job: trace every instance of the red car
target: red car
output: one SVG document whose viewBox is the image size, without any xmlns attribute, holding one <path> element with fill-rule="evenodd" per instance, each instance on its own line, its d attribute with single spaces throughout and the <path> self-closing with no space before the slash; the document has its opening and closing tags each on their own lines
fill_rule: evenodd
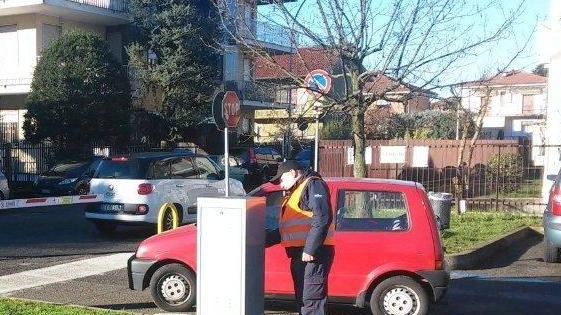
<svg viewBox="0 0 561 315">
<path fill-rule="evenodd" d="M 435 302 L 445 296 L 450 274 L 444 267 L 443 251 L 434 215 L 425 191 L 419 183 L 393 180 L 342 178 L 327 178 L 336 225 L 335 240 L 335 257 L 329 280 L 329 301 L 370 308 L 373 314 L 399 315 L 404 314 L 427 314 L 430 303 Z M 190 310 L 196 303 L 196 247 L 197 233 L 195 225 L 189 225 L 145 239 L 128 262 L 129 287 L 134 290 L 143 290 L 149 287 L 155 303 L 164 310 L 174 312 Z M 267 298 L 289 300 L 294 298 L 288 258 L 283 247 L 276 245 L 265 249 L 265 294 Z M 277 229 L 279 212 L 283 197 L 280 187 L 270 184 L 265 184 L 252 191 L 250 195 L 266 197 L 266 229 Z"/>
</svg>

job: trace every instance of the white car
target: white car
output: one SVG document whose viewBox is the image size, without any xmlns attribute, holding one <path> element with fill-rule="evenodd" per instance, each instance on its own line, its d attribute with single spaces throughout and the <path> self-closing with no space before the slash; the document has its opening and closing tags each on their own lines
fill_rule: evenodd
<svg viewBox="0 0 561 315">
<path fill-rule="evenodd" d="M 8 181 L 4 174 L 1 171 L 0 174 L 0 200 L 7 199 L 9 198 L 10 190 L 9 191 Z"/>
<path fill-rule="evenodd" d="M 93 222 L 98 230 L 105 233 L 114 231 L 119 224 L 157 224 L 159 210 L 164 203 L 173 203 L 179 211 L 180 221 L 184 223 L 195 222 L 196 218 L 197 197 L 216 197 L 225 195 L 225 184 L 223 173 L 218 166 L 206 156 L 194 154 L 190 152 L 148 152 L 135 154 L 128 157 L 117 157 L 104 159 L 97 169 L 90 183 L 90 194 L 102 195 L 101 202 L 87 205 L 85 212 L 85 217 Z M 245 191 L 241 182 L 234 179 L 229 179 L 230 195 L 245 195 Z M 167 210 L 164 214 L 164 230 L 169 229 L 172 223 L 172 214 Z"/>
</svg>

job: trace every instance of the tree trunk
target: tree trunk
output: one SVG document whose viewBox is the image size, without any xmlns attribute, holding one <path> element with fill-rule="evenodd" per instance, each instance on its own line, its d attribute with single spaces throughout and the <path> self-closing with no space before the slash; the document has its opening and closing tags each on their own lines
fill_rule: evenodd
<svg viewBox="0 0 561 315">
<path fill-rule="evenodd" d="M 354 146 L 354 170 L 353 175 L 357 178 L 361 178 L 368 177 L 368 171 L 365 162 L 365 149 L 366 145 L 364 120 L 365 112 L 361 105 L 362 104 L 356 104 L 353 106 L 352 119 L 353 144 Z"/>
<path fill-rule="evenodd" d="M 477 113 L 475 121 L 475 131 L 470 141 L 467 153 L 467 159 L 465 158 L 466 150 L 468 128 L 467 121 L 464 124 L 462 134 L 462 139 L 457 161 L 458 170 L 454 181 L 456 208 L 457 213 L 460 214 L 460 208 L 459 204 L 460 200 L 466 198 L 469 190 L 469 173 L 470 168 L 476 141 L 478 140 L 481 130 L 482 130 L 483 120 L 487 113 L 491 101 L 490 99 L 492 90 L 488 87 L 486 87 L 484 96 L 480 107 Z"/>
</svg>

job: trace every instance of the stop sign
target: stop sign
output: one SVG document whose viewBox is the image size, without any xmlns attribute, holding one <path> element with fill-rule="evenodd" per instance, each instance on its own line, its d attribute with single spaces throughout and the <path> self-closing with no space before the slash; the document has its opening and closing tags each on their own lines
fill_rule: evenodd
<svg viewBox="0 0 561 315">
<path fill-rule="evenodd" d="M 222 117 L 227 127 L 232 127 L 232 128 L 237 126 L 240 119 L 241 111 L 241 107 L 240 100 L 237 95 L 234 91 L 226 91 L 223 97 L 222 102 Z"/>
</svg>

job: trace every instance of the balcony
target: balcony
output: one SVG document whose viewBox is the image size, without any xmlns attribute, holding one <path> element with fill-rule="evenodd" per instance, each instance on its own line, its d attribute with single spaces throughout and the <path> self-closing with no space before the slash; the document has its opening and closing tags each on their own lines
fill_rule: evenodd
<svg viewBox="0 0 561 315">
<path fill-rule="evenodd" d="M 251 100 L 256 101 L 267 103 L 271 103 L 275 101 L 275 93 L 274 89 L 267 87 L 255 84 L 254 82 L 249 81 L 245 81 L 242 94 L 243 94 L 243 99 Z"/>
<path fill-rule="evenodd" d="M 532 107 L 534 106 L 530 106 L 526 107 L 523 107 L 520 116 L 525 116 L 532 117 L 541 118 L 545 117 L 547 111 L 547 107 L 546 106 Z"/>
<path fill-rule="evenodd" d="M 297 35 L 292 33 L 290 29 L 282 26 L 258 21 L 256 27 L 256 36 L 258 41 L 262 43 L 276 47 L 280 50 L 288 52 L 294 52 L 296 47 L 298 47 L 298 40 Z"/>
<path fill-rule="evenodd" d="M 78 3 L 85 5 L 93 6 L 106 9 L 114 12 L 118 12 L 128 14 L 129 10 L 128 5 L 128 0 L 66 0 L 66 1 Z"/>
<path fill-rule="evenodd" d="M 251 107 L 255 109 L 272 108 L 288 108 L 289 104 L 278 102 L 275 97 L 276 95 L 276 89 L 271 86 L 267 86 L 248 81 L 239 82 L 233 81 L 224 81 L 224 88 L 227 90 L 238 90 L 240 93 L 240 97 L 242 100 L 242 105 L 246 107 Z"/>
<path fill-rule="evenodd" d="M 0 95 L 5 95 L 24 94 L 29 93 L 32 80 L 32 76 L 17 76 L 0 76 Z"/>
<path fill-rule="evenodd" d="M 0 16 L 5 16 L 27 14 L 41 14 L 59 17 L 75 21 L 101 25 L 119 25 L 128 23 L 129 0 L 0 0 Z"/>
<path fill-rule="evenodd" d="M 245 40 L 248 44 L 262 48 L 272 53 L 294 53 L 296 49 L 298 40 L 292 36 L 290 29 L 277 25 L 258 21 L 250 24 L 241 26 L 237 33 L 246 39 Z"/>
</svg>

